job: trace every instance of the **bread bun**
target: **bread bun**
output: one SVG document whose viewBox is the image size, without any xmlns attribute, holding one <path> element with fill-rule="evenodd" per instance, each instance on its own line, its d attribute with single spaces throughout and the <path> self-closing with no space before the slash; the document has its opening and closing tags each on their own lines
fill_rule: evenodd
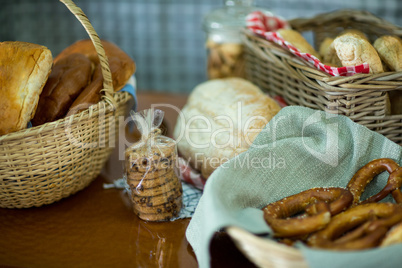
<svg viewBox="0 0 402 268">
<path fill-rule="evenodd" d="M 29 121 L 31 120 L 35 113 L 40 95 L 50 73 L 53 61 L 52 55 L 50 50 L 44 46 L 30 43 L 15 41 L 0 42 L 0 135 L 6 134 L 26 128 Z"/>
<path fill-rule="evenodd" d="M 390 69 L 392 71 L 398 71 L 396 72 L 402 71 L 402 42 L 400 38 L 396 36 L 392 36 L 386 35 L 387 36 L 382 36 L 375 40 L 374 47 L 377 51 L 380 57 L 384 62 Z"/>
<path fill-rule="evenodd" d="M 109 62 L 114 61 L 114 68 L 111 68 L 114 90 L 117 91 L 121 89 L 126 84 L 129 79 L 134 73 L 136 68 L 135 63 L 127 54 L 116 45 L 111 42 L 103 40 L 101 42 Z M 91 40 L 89 39 L 84 39 L 76 42 L 65 49 L 54 59 L 55 63 L 68 55 L 75 53 L 79 53 L 84 55 L 97 65 L 99 64 L 99 57 Z"/>
<path fill-rule="evenodd" d="M 272 99 L 265 94 L 256 86 L 250 82 L 241 78 L 227 78 L 207 81 L 195 87 L 191 94 L 178 119 L 174 131 L 174 137 L 177 141 L 179 153 L 197 170 L 201 171 L 202 176 L 207 179 L 214 170 L 222 163 L 247 150 L 258 134 L 265 126 L 280 110 L 280 106 Z"/>
<path fill-rule="evenodd" d="M 336 53 L 336 51 L 333 43 L 334 39 L 329 37 L 326 37 L 320 45 L 319 49 L 319 53 L 321 57 L 324 64 L 335 67 L 341 67 L 342 65 Z"/>
<path fill-rule="evenodd" d="M 364 63 L 368 63 L 370 68 L 370 73 L 379 73 L 383 72 L 382 62 L 377 52 L 370 42 L 358 35 L 353 33 L 345 33 L 335 38 L 334 42 L 334 46 L 337 54 L 343 66 L 356 66 Z"/>
<path fill-rule="evenodd" d="M 343 31 L 337 36 L 341 36 L 345 34 L 353 34 L 358 36 L 362 39 L 364 39 L 368 41 L 369 41 L 369 40 L 366 34 L 359 30 L 355 29 L 347 29 Z"/>
<path fill-rule="evenodd" d="M 59 119 L 65 116 L 70 106 L 81 92 L 88 84 L 90 80 L 92 69 L 92 63 L 88 58 L 81 54 L 75 53 L 65 57 L 56 62 L 40 97 L 37 112 L 31 123 L 35 126 L 39 125 Z"/>
<path fill-rule="evenodd" d="M 286 41 L 290 43 L 297 48 L 300 52 L 304 53 L 308 53 L 312 55 L 321 60 L 321 58 L 319 54 L 307 41 L 299 32 L 291 29 L 279 29 L 278 32 L 282 38 Z"/>
</svg>

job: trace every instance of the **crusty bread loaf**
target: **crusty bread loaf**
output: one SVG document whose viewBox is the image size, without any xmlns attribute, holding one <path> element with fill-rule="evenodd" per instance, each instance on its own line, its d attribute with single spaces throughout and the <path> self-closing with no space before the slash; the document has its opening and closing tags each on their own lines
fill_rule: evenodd
<svg viewBox="0 0 402 268">
<path fill-rule="evenodd" d="M 334 42 L 334 46 L 337 54 L 343 66 L 356 66 L 364 63 L 368 63 L 370 68 L 370 73 L 379 73 L 383 72 L 382 63 L 380 58 L 377 52 L 370 42 L 356 34 L 352 33 L 345 33 L 335 38 Z"/>
<path fill-rule="evenodd" d="M 384 35 L 386 36 L 382 36 L 375 40 L 374 44 L 373 44 L 378 53 L 380 57 L 384 62 L 390 69 L 392 71 L 402 71 L 402 42 L 400 38 L 395 36 Z"/>
<path fill-rule="evenodd" d="M 39 125 L 59 119 L 65 116 L 70 106 L 81 92 L 88 84 L 90 80 L 92 69 L 92 63 L 88 58 L 81 54 L 75 53 L 76 54 L 71 54 L 56 62 L 40 97 L 36 114 L 31 123 L 35 126 Z"/>
<path fill-rule="evenodd" d="M 297 48 L 300 52 L 304 53 L 308 53 L 312 55 L 321 60 L 321 58 L 319 54 L 307 41 L 298 31 L 290 29 L 279 29 L 278 32 L 282 38 L 286 41 L 290 43 Z"/>
<path fill-rule="evenodd" d="M 178 151 L 195 169 L 199 170 L 204 178 L 208 178 L 213 171 L 222 163 L 247 150 L 258 134 L 280 109 L 279 105 L 272 99 L 262 92 L 258 87 L 246 80 L 239 78 L 227 78 L 207 81 L 195 87 L 182 111 L 178 119 L 174 132 L 174 137 L 178 143 Z"/>
<path fill-rule="evenodd" d="M 52 67 L 53 60 L 52 55 L 49 49 L 40 45 L 30 43 L 14 41 L 0 42 L 0 135 L 6 134 L 26 128 L 28 123 L 34 115 L 38 104 L 39 97 L 46 82 Z"/>
</svg>

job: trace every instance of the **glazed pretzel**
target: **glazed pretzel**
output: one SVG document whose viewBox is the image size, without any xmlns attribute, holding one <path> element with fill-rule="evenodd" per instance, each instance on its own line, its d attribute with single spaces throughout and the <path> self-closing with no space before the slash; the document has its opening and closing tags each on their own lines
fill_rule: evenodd
<svg viewBox="0 0 402 268">
<path fill-rule="evenodd" d="M 366 203 L 377 202 L 383 199 L 389 194 L 395 190 L 399 189 L 402 185 L 402 180 L 400 177 L 401 172 L 394 173 L 399 167 L 397 163 L 391 159 L 385 158 L 380 158 L 382 159 L 377 159 L 370 162 L 358 170 L 348 183 L 347 188 L 353 195 L 353 204 L 355 205 L 360 203 L 360 199 L 366 187 L 376 176 L 385 171 L 387 171 L 390 175 L 387 183 L 385 187 L 378 193 L 370 197 L 361 203 Z M 394 195 L 398 196 L 399 192 Z"/>
<path fill-rule="evenodd" d="M 398 204 L 402 204 L 402 194 L 401 190 L 402 184 L 402 167 L 400 167 L 392 173 L 390 177 L 392 176 L 393 177 L 392 180 L 395 181 L 396 186 L 397 184 L 397 189 L 393 190 L 391 193 L 394 199 Z"/>
<path fill-rule="evenodd" d="M 333 217 L 329 223 L 324 229 L 313 234 L 308 239 L 308 245 L 319 248 L 327 248 L 339 250 L 353 250 L 371 248 L 379 245 L 390 228 L 398 223 L 402 222 L 402 206 L 397 204 L 387 203 L 370 203 L 359 205 L 351 208 Z"/>
<path fill-rule="evenodd" d="M 302 236 L 321 229 L 325 227 L 331 219 L 331 215 L 336 215 L 351 205 L 353 200 L 352 194 L 347 189 L 336 187 L 329 188 L 314 188 L 282 199 L 272 203 L 263 208 L 264 216 L 265 221 L 269 224 L 276 237 L 293 237 Z M 290 217 L 303 212 L 307 212 L 300 217 Z"/>
</svg>

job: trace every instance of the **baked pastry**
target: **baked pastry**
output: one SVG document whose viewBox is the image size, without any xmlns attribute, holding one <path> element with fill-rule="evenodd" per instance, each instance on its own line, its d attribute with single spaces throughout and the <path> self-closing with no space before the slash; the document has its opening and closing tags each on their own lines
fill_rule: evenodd
<svg viewBox="0 0 402 268">
<path fill-rule="evenodd" d="M 6 134 L 26 128 L 28 123 L 34 115 L 38 104 L 39 97 L 51 71 L 53 60 L 52 55 L 50 50 L 44 46 L 25 42 L 13 41 L 0 42 L 0 135 Z"/>
<path fill-rule="evenodd" d="M 88 84 L 90 80 L 92 69 L 92 63 L 88 58 L 81 54 L 76 53 L 67 56 L 56 62 L 40 97 L 40 98 L 36 114 L 31 123 L 35 126 L 39 125 L 59 119 L 66 115 L 70 106 L 81 92 Z"/>
<path fill-rule="evenodd" d="M 392 71 L 397 71 L 397 72 L 402 70 L 402 41 L 399 37 L 395 36 L 386 35 L 382 36 L 375 40 L 374 47 L 377 51 L 380 57 L 384 62 L 390 69 Z"/>
<path fill-rule="evenodd" d="M 335 38 L 334 42 L 334 46 L 337 54 L 343 66 L 356 66 L 364 63 L 368 63 L 370 68 L 370 73 L 379 73 L 383 72 L 382 62 L 377 52 L 370 42 L 356 34 L 352 33 L 345 33 Z"/>
<path fill-rule="evenodd" d="M 242 78 L 227 78 L 210 80 L 195 87 L 181 113 L 174 130 L 174 137 L 177 141 L 178 150 L 184 159 L 188 160 L 190 165 L 201 173 L 206 180 L 214 170 L 224 162 L 247 150 L 258 134 L 265 126 L 279 111 L 280 107 L 276 102 L 261 91 L 257 86 Z"/>
<path fill-rule="evenodd" d="M 297 48 L 300 52 L 304 53 L 308 53 L 312 55 L 321 60 L 321 58 L 319 54 L 307 41 L 299 32 L 291 29 L 279 29 L 278 32 L 282 38 L 286 41 L 290 43 Z"/>
</svg>

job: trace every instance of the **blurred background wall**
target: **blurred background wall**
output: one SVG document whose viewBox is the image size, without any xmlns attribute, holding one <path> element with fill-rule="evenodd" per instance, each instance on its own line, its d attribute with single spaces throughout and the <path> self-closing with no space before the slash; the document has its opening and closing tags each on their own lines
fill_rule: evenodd
<svg viewBox="0 0 402 268">
<path fill-rule="evenodd" d="M 130 55 L 136 61 L 137 67 L 136 75 L 138 90 L 148 90 L 178 93 L 189 93 L 197 84 L 206 80 L 206 56 L 204 47 L 205 35 L 202 29 L 202 20 L 204 15 L 210 11 L 223 5 L 223 0 L 74 0 L 88 17 L 101 38 L 114 42 Z M 87 37 L 83 28 L 71 13 L 58 0 L 0 0 L 0 41 L 15 40 L 37 43 L 47 46 L 55 56 L 64 48 L 76 41 Z M 320 13 L 332 11 L 345 8 L 366 10 L 395 24 L 402 26 L 402 0 L 255 0 L 256 6 L 264 7 L 287 19 L 298 17 L 310 17 Z"/>
</svg>

